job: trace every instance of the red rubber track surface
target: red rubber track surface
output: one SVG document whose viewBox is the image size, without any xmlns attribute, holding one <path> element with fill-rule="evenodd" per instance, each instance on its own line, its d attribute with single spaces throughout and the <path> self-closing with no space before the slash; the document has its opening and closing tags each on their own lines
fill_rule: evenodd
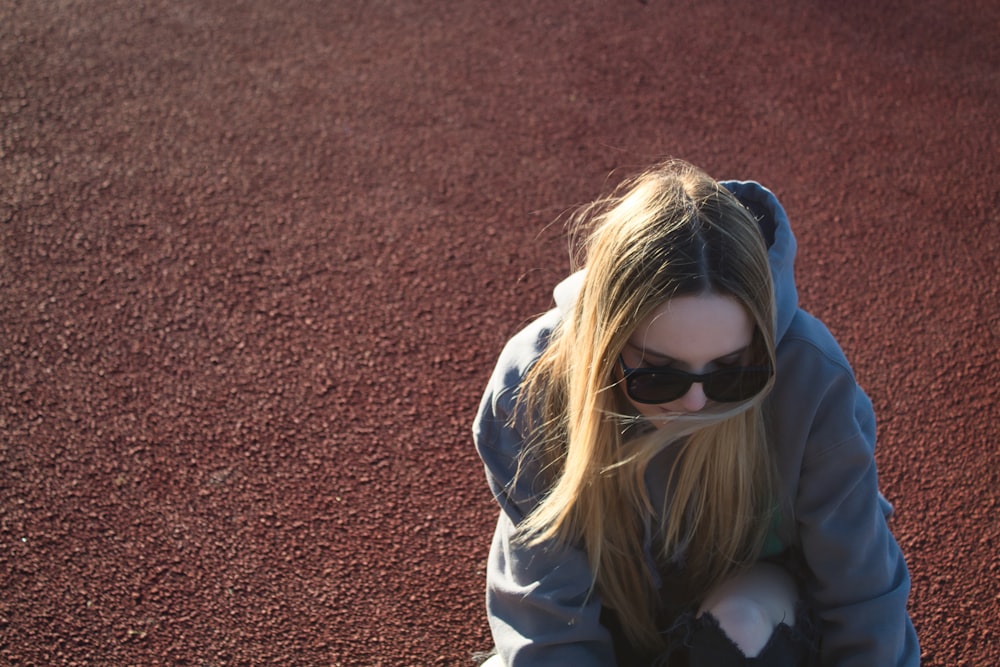
<svg viewBox="0 0 1000 667">
<path fill-rule="evenodd" d="M 772 187 L 787 207 L 800 243 L 798 278 L 803 306 L 824 319 L 842 343 L 878 409 L 880 484 L 898 509 L 892 524 L 913 572 L 912 610 L 927 666 L 1000 665 L 1000 411 L 997 406 L 1000 249 L 1000 4 L 985 0 L 686 2 L 640 1 L 221 0 L 0 1 L 0 665 L 462 665 L 491 644 L 482 606 L 485 556 L 496 512 L 471 442 L 469 424 L 504 339 L 550 303 L 550 288 L 569 268 L 561 214 L 661 156 L 682 156 L 721 178 L 752 178 Z"/>
</svg>

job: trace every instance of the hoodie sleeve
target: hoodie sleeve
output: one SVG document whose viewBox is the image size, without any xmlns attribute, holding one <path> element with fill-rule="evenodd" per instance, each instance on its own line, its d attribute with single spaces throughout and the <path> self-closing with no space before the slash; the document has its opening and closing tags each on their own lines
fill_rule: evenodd
<svg viewBox="0 0 1000 667">
<path fill-rule="evenodd" d="M 887 504 L 879 492 L 874 452 L 876 429 L 872 403 L 858 385 L 837 344 L 819 321 L 803 316 L 799 321 L 808 320 L 810 336 L 798 339 L 795 332 L 785 346 L 794 350 L 785 361 L 786 375 L 783 391 L 796 406 L 795 417 L 805 439 L 795 503 L 800 545 L 807 568 L 806 595 L 817 608 L 821 625 L 821 664 L 839 667 L 887 666 L 912 667 L 919 665 L 919 646 L 907 609 L 910 580 L 904 557 L 887 524 Z"/>
<path fill-rule="evenodd" d="M 487 568 L 487 615 L 497 650 L 506 667 L 523 667 L 547 665 L 607 666 L 615 664 L 610 636 L 599 620 L 601 607 L 596 595 L 591 593 L 591 574 L 585 555 L 581 550 L 543 545 L 526 547 L 515 540 L 518 524 L 538 504 L 539 490 L 533 487 L 531 466 L 515 478 L 524 437 L 509 421 L 514 411 L 515 392 L 527 370 L 541 352 L 556 317 L 551 313 L 515 336 L 506 346 L 485 393 L 473 427 L 475 444 L 485 466 L 487 481 L 501 509 L 490 551 Z"/>
</svg>

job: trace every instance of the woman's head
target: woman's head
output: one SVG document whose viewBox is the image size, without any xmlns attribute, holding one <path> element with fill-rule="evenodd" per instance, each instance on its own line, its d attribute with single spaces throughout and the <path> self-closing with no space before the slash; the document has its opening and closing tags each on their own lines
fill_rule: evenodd
<svg viewBox="0 0 1000 667">
<path fill-rule="evenodd" d="M 651 366 L 675 363 L 683 370 L 703 374 L 707 363 L 731 358 L 733 352 L 745 348 L 737 361 L 742 365 L 768 366 L 773 364 L 774 306 L 772 283 L 763 239 L 753 215 L 727 190 L 702 171 L 682 162 L 669 162 L 657 166 L 620 186 L 616 194 L 595 204 L 585 212 L 590 231 L 584 247 L 587 275 L 576 305 L 573 333 L 588 340 L 576 348 L 588 359 L 586 365 L 597 371 L 591 380 L 621 380 L 620 361 L 629 366 Z M 642 353 L 668 351 L 693 343 L 689 340 L 662 340 L 662 333 L 674 331 L 685 337 L 701 333 L 700 340 L 705 343 L 720 321 L 699 317 L 728 315 L 727 324 L 741 329 L 728 331 L 733 350 L 720 349 L 699 365 L 696 358 Z M 744 332 L 748 321 L 751 328 L 746 345 L 734 345 Z M 632 402 L 642 414 L 652 413 L 650 407 Z M 683 305 L 710 305 L 715 308 L 679 308 Z M 674 413 L 681 405 L 670 405 Z"/>
<path fill-rule="evenodd" d="M 621 380 L 618 385 L 637 413 L 644 416 L 657 426 L 682 416 L 696 414 L 716 403 L 723 404 L 736 403 L 753 398 L 764 389 L 771 376 L 770 366 L 753 364 L 755 326 L 744 306 L 733 297 L 707 292 L 702 294 L 673 297 L 660 306 L 637 326 L 618 358 Z"/>
</svg>

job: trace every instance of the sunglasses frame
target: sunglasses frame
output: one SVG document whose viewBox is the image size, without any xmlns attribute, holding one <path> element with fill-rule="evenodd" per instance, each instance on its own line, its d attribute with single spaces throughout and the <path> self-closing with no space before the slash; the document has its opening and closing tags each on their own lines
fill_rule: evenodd
<svg viewBox="0 0 1000 667">
<path fill-rule="evenodd" d="M 631 368 L 626 365 L 623 356 L 619 355 L 618 361 L 623 374 L 625 390 L 631 400 L 637 403 L 652 405 L 667 403 L 681 398 L 689 392 L 693 384 L 701 383 L 707 399 L 717 402 L 724 403 L 734 403 L 751 399 L 763 390 L 774 371 L 770 365 L 758 366 L 744 366 L 724 368 L 700 374 L 695 374 L 668 367 L 643 367 Z M 713 379 L 733 375 L 737 373 L 742 374 L 747 372 L 766 372 L 768 376 L 760 390 L 748 396 L 735 399 L 718 399 L 710 388 L 713 383 Z M 684 382 L 682 386 L 683 390 L 675 396 L 662 400 L 646 400 L 638 398 L 632 394 L 632 379 L 648 375 L 663 375 L 672 376 Z"/>
</svg>

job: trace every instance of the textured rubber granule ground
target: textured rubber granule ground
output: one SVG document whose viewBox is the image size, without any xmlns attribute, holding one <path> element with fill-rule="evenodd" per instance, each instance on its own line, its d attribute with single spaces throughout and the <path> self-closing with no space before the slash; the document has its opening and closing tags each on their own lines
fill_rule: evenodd
<svg viewBox="0 0 1000 667">
<path fill-rule="evenodd" d="M 928 666 L 1000 665 L 1000 437 L 998 401 L 1000 6 L 986 0 L 686 2 L 607 0 L 418 1 L 0 0 L 0 665 L 464 665 L 490 642 L 483 609 L 484 563 L 496 511 L 471 443 L 469 424 L 504 339 L 550 303 L 549 289 L 569 269 L 561 214 L 661 156 L 685 157 L 720 178 L 757 179 L 775 190 L 790 213 L 801 247 L 797 270 L 802 304 L 825 320 L 842 343 L 878 409 L 881 486 L 898 508 L 892 524 L 913 572 L 912 611 Z"/>
</svg>

